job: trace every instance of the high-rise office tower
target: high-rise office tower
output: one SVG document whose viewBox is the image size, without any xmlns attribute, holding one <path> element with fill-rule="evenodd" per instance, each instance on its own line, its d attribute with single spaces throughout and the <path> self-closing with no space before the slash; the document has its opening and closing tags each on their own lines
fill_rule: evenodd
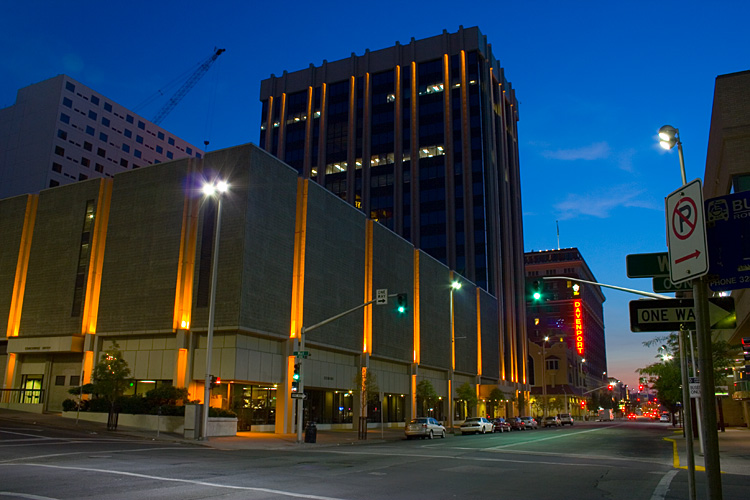
<svg viewBox="0 0 750 500">
<path fill-rule="evenodd" d="M 517 362 L 524 364 L 523 237 L 517 137 L 518 106 L 515 94 L 484 35 L 475 27 L 464 29 L 375 51 L 366 50 L 364 54 L 277 76 L 262 81 L 260 96 L 262 103 L 260 146 L 322 185 L 413 244 L 494 295 L 502 298 L 502 322 L 509 337 L 505 340 L 519 346 Z"/>
<path fill-rule="evenodd" d="M 547 347 L 562 342 L 577 355 L 577 360 L 571 363 L 577 365 L 585 361 L 582 367 L 585 377 L 585 387 L 594 388 L 607 384 L 607 360 L 603 311 L 603 304 L 606 299 L 599 286 L 559 279 L 543 280 L 545 276 L 565 276 L 595 282 L 597 281 L 577 247 L 558 250 L 534 251 L 525 253 L 527 289 L 527 333 L 530 341 Z M 531 295 L 536 291 L 540 292 L 538 298 Z"/>
<path fill-rule="evenodd" d="M 59 76 L 19 89 L 15 104 L 0 110 L 0 199 L 22 194 L 36 193 L 43 189 L 96 177 L 111 177 L 116 173 L 160 162 L 187 157 L 201 157 L 202 151 L 119 104 L 65 75 Z"/>
<path fill-rule="evenodd" d="M 517 153 L 517 104 L 514 93 L 479 28 L 469 28 L 364 54 L 264 80 L 261 85 L 261 146 L 298 170 L 302 175 L 312 178 L 425 251 L 489 291 L 496 292 L 499 276 L 513 268 L 503 266 L 503 253 L 522 265 L 520 194 Z"/>
</svg>

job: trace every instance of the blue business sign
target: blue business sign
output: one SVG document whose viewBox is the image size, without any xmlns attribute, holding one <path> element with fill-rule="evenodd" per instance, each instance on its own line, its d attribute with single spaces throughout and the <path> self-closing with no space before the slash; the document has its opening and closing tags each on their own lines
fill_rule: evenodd
<svg viewBox="0 0 750 500">
<path fill-rule="evenodd" d="M 746 288 L 750 288 L 750 191 L 746 191 L 705 200 L 705 213 L 707 241 L 709 250 L 709 271 L 707 276 L 710 289 L 714 291 L 722 291 Z"/>
</svg>

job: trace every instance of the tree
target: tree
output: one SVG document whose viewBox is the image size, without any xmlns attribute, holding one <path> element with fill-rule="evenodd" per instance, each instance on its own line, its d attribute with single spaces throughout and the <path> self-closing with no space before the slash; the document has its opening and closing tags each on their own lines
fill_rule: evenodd
<svg viewBox="0 0 750 500">
<path fill-rule="evenodd" d="M 371 369 L 362 368 L 357 374 L 353 382 L 354 384 L 353 392 L 360 395 L 360 420 L 367 417 L 367 412 L 368 404 L 378 403 L 380 390 L 378 386 L 376 375 Z M 361 420 L 359 425 L 362 425 Z"/>
<path fill-rule="evenodd" d="M 682 398 L 679 341 L 677 333 L 673 332 L 666 336 L 658 337 L 642 343 L 647 347 L 659 346 L 659 352 L 656 357 L 659 361 L 638 370 L 641 375 L 648 375 L 648 381 L 657 392 L 661 404 L 673 413 L 679 408 L 677 403 L 681 402 Z M 730 346 L 725 340 L 715 340 L 711 342 L 714 371 L 715 385 L 722 385 L 726 380 L 727 368 L 731 367 L 737 349 Z M 689 362 L 691 357 L 689 350 L 686 354 Z M 697 358 L 697 353 L 693 353 L 693 357 Z"/>
<path fill-rule="evenodd" d="M 420 415 L 427 415 L 429 411 L 433 409 L 439 400 L 436 392 L 430 381 L 425 379 L 420 381 L 417 385 L 416 390 L 417 406 Z"/>
<path fill-rule="evenodd" d="M 467 382 L 465 382 L 460 386 L 456 389 L 456 393 L 459 399 L 464 401 L 465 405 L 466 415 L 469 416 L 473 413 L 472 409 L 475 409 L 478 401 L 475 388 Z"/>
<path fill-rule="evenodd" d="M 496 409 L 504 402 L 508 399 L 508 396 L 502 391 L 498 387 L 494 387 L 490 393 L 487 400 L 492 410 L 490 413 L 494 416 L 496 416 L 495 413 Z"/>
<path fill-rule="evenodd" d="M 123 393 L 127 386 L 127 380 L 130 376 L 130 371 L 127 363 L 123 358 L 118 345 L 116 342 L 112 342 L 112 346 L 103 352 L 100 360 L 94 368 L 92 375 L 93 383 L 92 388 L 92 392 L 105 398 L 114 407 L 117 400 Z"/>
</svg>

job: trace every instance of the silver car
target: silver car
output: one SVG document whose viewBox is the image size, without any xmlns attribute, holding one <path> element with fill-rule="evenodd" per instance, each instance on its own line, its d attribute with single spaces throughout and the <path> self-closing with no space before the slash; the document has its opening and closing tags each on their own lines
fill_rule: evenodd
<svg viewBox="0 0 750 500">
<path fill-rule="evenodd" d="M 445 438 L 446 434 L 446 430 L 444 426 L 434 418 L 430 417 L 419 417 L 410 421 L 405 427 L 405 435 L 408 440 L 417 437 L 423 439 L 425 438 L 432 439 L 437 436 Z"/>
<path fill-rule="evenodd" d="M 525 425 L 525 429 L 536 429 L 538 428 L 538 424 L 536 420 L 532 417 L 528 416 L 523 416 L 522 415 L 521 420 L 523 420 Z"/>
<path fill-rule="evenodd" d="M 484 417 L 474 417 L 472 418 L 467 418 L 461 425 L 459 429 L 461 434 L 472 434 L 479 433 L 483 434 L 488 433 L 492 433 L 494 429 L 494 424 Z"/>
</svg>

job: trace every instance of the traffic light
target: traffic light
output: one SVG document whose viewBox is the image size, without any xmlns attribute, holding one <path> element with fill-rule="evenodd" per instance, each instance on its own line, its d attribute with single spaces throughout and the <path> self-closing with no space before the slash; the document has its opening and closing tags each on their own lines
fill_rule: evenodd
<svg viewBox="0 0 750 500">
<path fill-rule="evenodd" d="M 584 409 L 586 405 L 586 402 L 585 401 L 581 401 L 580 404 L 581 409 Z"/>
<path fill-rule="evenodd" d="M 407 306 L 407 294 L 405 293 L 400 293 L 402 294 L 398 294 L 396 298 L 397 308 L 398 313 L 403 314 L 406 312 Z"/>
<path fill-rule="evenodd" d="M 534 281 L 532 285 L 533 286 L 532 291 L 532 296 L 534 300 L 534 301 L 538 301 L 542 299 L 541 287 L 539 281 Z"/>
<path fill-rule="evenodd" d="M 643 384 L 639 384 L 639 392 L 642 392 L 644 387 Z"/>
<path fill-rule="evenodd" d="M 613 391 L 614 387 L 612 384 L 609 384 L 608 386 L 608 390 L 611 391 Z"/>
<path fill-rule="evenodd" d="M 294 366 L 294 370 L 292 378 L 292 383 L 291 392 L 298 392 L 299 388 L 300 372 L 300 363 L 296 363 Z"/>
<path fill-rule="evenodd" d="M 211 375 L 210 378 L 210 389 L 214 389 L 220 385 L 221 381 L 220 377 Z"/>
</svg>

